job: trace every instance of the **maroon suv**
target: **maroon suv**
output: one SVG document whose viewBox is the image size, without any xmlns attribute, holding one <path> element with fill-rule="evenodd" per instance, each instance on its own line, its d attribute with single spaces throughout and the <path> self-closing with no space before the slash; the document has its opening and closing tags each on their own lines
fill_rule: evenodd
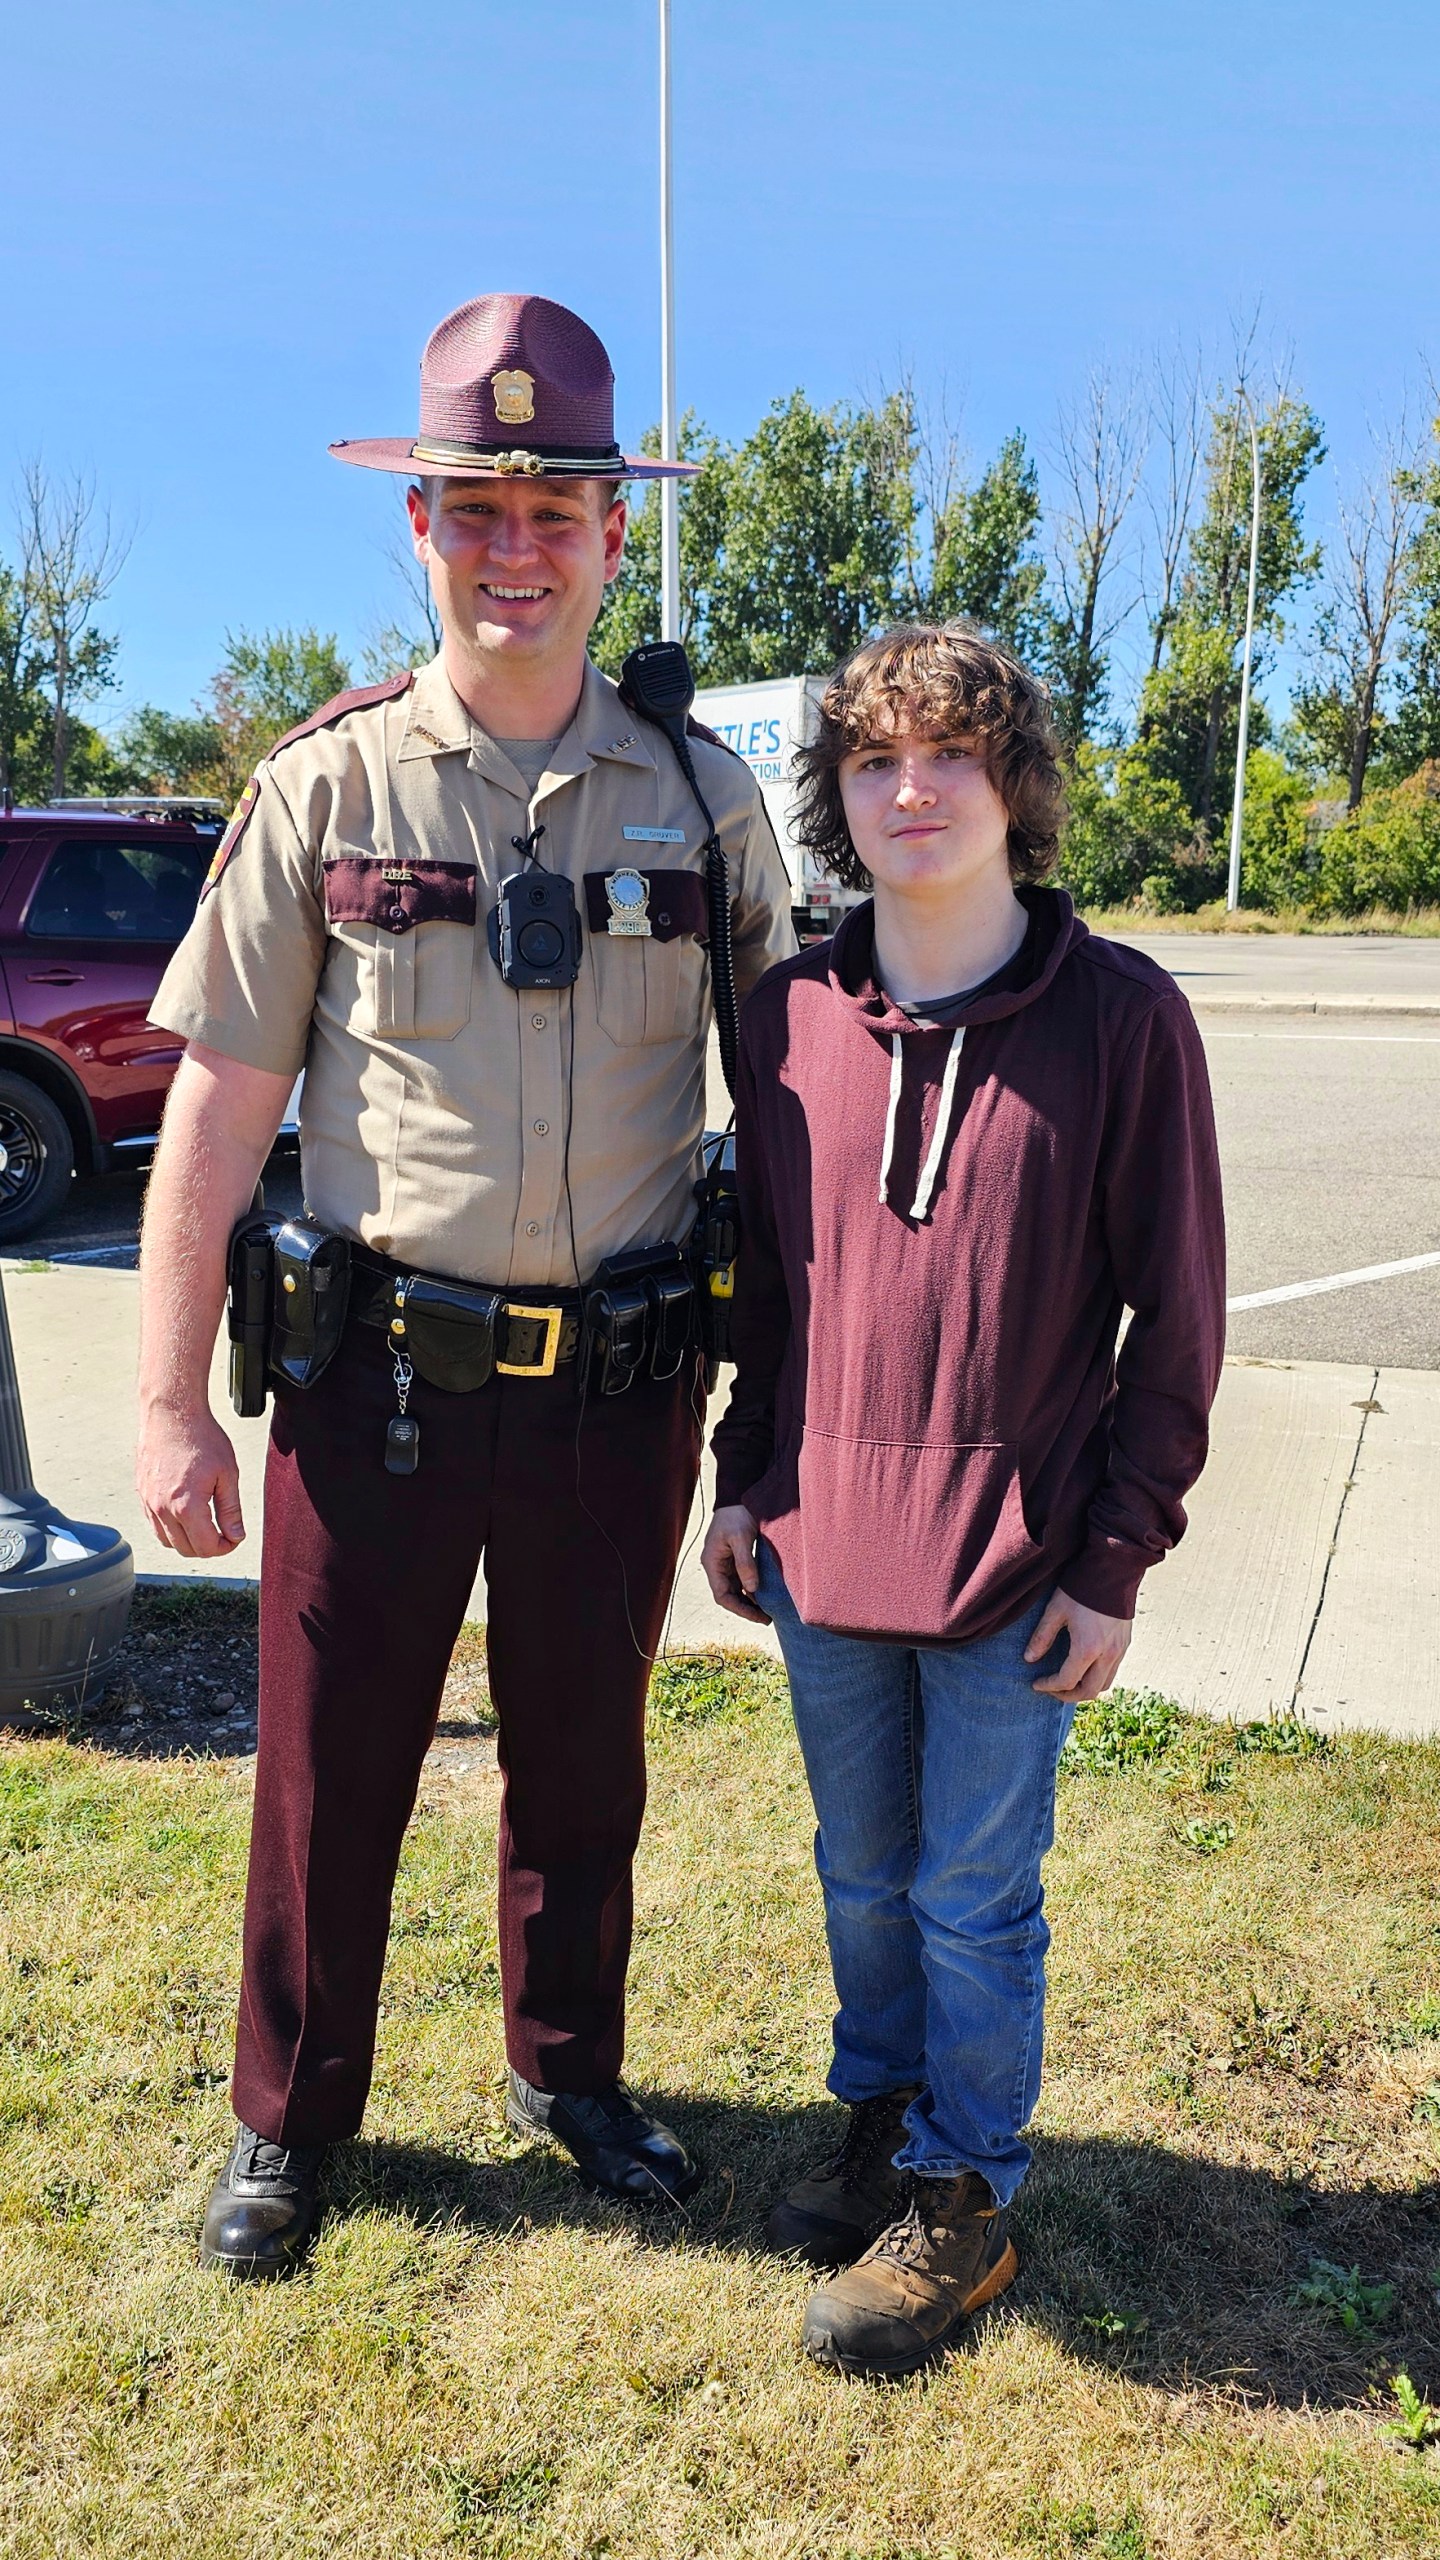
<svg viewBox="0 0 1440 2560">
<path fill-rule="evenodd" d="M 0 1245 L 17 1240 L 40 1226 L 62 1201 L 73 1175 L 110 1171 L 151 1147 L 180 1049 L 174 1035 L 147 1025 L 147 1012 L 170 954 L 191 920 L 223 821 L 207 804 L 157 801 L 65 804 L 0 813 Z"/>
</svg>

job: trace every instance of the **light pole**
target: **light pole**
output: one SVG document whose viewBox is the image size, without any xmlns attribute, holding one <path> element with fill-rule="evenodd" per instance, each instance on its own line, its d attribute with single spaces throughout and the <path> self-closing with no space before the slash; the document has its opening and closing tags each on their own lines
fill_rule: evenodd
<svg viewBox="0 0 1440 2560">
<path fill-rule="evenodd" d="M 1252 462 L 1252 516 L 1239 719 L 1226 903 L 1228 912 L 1238 909 L 1240 896 L 1241 855 L 1253 650 L 1253 642 L 1262 497 L 1261 459 L 1255 415 L 1249 396 L 1241 385 L 1238 396 L 1244 405 L 1249 430 Z"/>
<path fill-rule="evenodd" d="M 661 459 L 678 460 L 674 320 L 673 172 L 671 92 L 671 0 L 659 0 L 661 363 Z M 676 641 L 681 637 L 679 552 L 679 489 L 677 480 L 668 477 L 661 480 L 661 638 Z"/>
</svg>

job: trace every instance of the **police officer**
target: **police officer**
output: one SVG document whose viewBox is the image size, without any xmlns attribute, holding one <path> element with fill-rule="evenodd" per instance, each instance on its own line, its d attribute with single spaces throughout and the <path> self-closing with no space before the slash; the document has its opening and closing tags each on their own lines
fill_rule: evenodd
<svg viewBox="0 0 1440 2560">
<path fill-rule="evenodd" d="M 586 1359 L 581 1294 L 607 1256 L 683 1237 L 692 1218 L 710 1011 L 702 822 L 672 746 L 587 659 L 587 638 L 624 549 L 623 482 L 680 468 L 620 454 L 606 349 L 579 317 L 538 296 L 485 295 L 445 319 L 424 350 L 418 437 L 337 445 L 340 460 L 409 476 L 410 523 L 444 633 L 440 655 L 416 673 L 339 697 L 272 750 L 246 791 L 150 1017 L 186 1041 L 146 1202 L 138 1489 L 160 1539 L 191 1557 L 225 1555 L 243 1536 L 234 1453 L 207 1400 L 228 1250 L 302 1067 L 301 1156 L 309 1215 L 352 1246 L 351 1308 L 338 1351 L 313 1386 L 277 1384 L 266 1480 L 258 1753 L 233 2101 L 241 2125 L 207 2213 L 201 2256 L 241 2277 L 282 2273 L 308 2242 L 324 2146 L 357 2132 L 366 2100 L 394 1874 L 455 1639 L 483 1552 L 500 1767 L 499 1907 L 510 2121 L 563 2143 L 587 2184 L 611 2196 L 684 2198 L 703 2173 L 620 2080 L 633 1863 L 644 1801 L 643 1706 L 697 1474 L 703 1390 L 694 1353 L 601 1394 Z M 745 764 L 700 737 L 691 751 L 728 860 L 735 976 L 741 994 L 793 947 L 788 879 Z M 426 1382 L 393 1311 L 417 1273 L 495 1292 L 494 1375 L 459 1393 Z M 516 870 L 573 888 L 580 956 L 570 983 L 515 985 L 491 954 L 491 913 Z"/>
</svg>

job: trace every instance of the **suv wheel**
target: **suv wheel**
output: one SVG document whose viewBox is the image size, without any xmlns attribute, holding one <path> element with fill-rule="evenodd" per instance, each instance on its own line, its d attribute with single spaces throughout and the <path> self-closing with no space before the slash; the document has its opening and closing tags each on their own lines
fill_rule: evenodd
<svg viewBox="0 0 1440 2560">
<path fill-rule="evenodd" d="M 23 1238 L 43 1223 L 66 1195 L 75 1164 L 74 1140 L 63 1114 L 45 1092 L 21 1076 L 0 1071 L 0 1244 Z"/>
</svg>

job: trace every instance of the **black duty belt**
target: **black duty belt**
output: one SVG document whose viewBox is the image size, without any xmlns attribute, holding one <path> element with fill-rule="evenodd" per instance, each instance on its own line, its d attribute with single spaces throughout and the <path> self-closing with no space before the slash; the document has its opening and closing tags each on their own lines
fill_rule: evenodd
<svg viewBox="0 0 1440 2560">
<path fill-rule="evenodd" d="M 582 1338 L 582 1297 L 579 1290 L 529 1290 L 453 1280 L 422 1273 L 358 1247 L 352 1250 L 351 1310 L 359 1321 L 386 1332 L 395 1348 L 407 1350 L 421 1376 L 437 1386 L 466 1391 L 485 1384 L 491 1374 L 541 1379 L 575 1359 Z"/>
</svg>

